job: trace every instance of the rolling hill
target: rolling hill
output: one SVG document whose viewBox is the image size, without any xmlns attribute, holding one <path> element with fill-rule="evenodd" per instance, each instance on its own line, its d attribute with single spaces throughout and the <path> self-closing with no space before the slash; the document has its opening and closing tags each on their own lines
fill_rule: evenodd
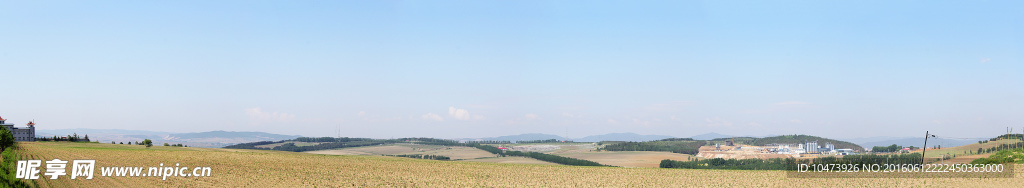
<svg viewBox="0 0 1024 188">
<path fill-rule="evenodd" d="M 612 141 L 633 141 L 637 142 L 648 141 L 659 140 L 667 138 L 676 138 L 672 136 L 660 135 L 643 135 L 632 133 L 611 133 L 609 134 L 598 135 L 583 137 L 584 138 L 573 139 L 573 141 L 580 142 L 589 142 Z"/>
</svg>

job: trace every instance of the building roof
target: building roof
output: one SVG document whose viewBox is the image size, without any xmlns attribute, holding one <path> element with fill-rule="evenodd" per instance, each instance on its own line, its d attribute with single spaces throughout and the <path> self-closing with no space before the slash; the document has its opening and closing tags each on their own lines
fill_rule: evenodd
<svg viewBox="0 0 1024 188">
<path fill-rule="evenodd" d="M 34 123 L 34 122 L 31 121 L 26 124 L 30 126 L 36 125 Z"/>
<path fill-rule="evenodd" d="M 2 119 L 2 117 L 0 117 L 0 121 L 3 121 L 7 119 Z"/>
</svg>

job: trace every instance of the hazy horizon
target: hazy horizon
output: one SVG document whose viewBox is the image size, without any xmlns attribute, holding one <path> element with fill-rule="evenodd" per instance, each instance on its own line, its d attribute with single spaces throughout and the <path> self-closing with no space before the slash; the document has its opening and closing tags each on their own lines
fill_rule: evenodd
<svg viewBox="0 0 1024 188">
<path fill-rule="evenodd" d="M 490 137 L 531 133 L 566 135 L 572 138 L 611 133 L 626 133 L 685 137 L 713 132 L 728 135 L 774 135 L 805 134 L 832 138 L 917 137 L 927 131 L 940 136 L 962 138 L 991 137 L 1005 133 L 1006 126 L 1024 131 L 1024 20 L 1017 1 L 955 2 L 805 2 L 801 3 L 694 1 L 679 2 L 591 1 L 584 3 L 497 1 L 445 1 L 441 2 L 391 1 L 294 2 L 200 1 L 148 2 L 135 1 L 53 2 L 17 1 L 0 6 L 0 66 L 2 71 L 0 116 L 19 127 L 34 119 L 38 129 L 118 129 L 172 132 L 253 131 L 288 135 L 333 136 L 360 137 L 435 137 L 439 138 Z"/>
</svg>

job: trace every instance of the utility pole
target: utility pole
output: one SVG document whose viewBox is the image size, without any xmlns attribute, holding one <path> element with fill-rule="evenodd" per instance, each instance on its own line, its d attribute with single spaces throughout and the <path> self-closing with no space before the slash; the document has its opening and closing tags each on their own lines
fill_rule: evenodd
<svg viewBox="0 0 1024 188">
<path fill-rule="evenodd" d="M 925 154 L 927 147 L 927 142 L 929 135 L 929 131 L 926 131 L 925 141 L 924 146 L 922 152 L 922 165 L 926 164 L 925 163 Z"/>
</svg>

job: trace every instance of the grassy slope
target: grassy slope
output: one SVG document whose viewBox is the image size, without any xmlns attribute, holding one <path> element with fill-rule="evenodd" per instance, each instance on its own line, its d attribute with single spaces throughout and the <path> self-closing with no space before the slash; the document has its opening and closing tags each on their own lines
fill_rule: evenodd
<svg viewBox="0 0 1024 188">
<path fill-rule="evenodd" d="M 959 157 L 960 156 L 966 156 L 971 155 L 971 152 L 977 152 L 978 148 L 986 149 L 999 146 L 1001 144 L 1010 144 L 1015 143 L 1020 141 L 1018 140 L 1012 140 L 1002 139 L 995 141 L 991 141 L 987 143 L 981 144 L 976 143 L 962 146 L 953 147 L 938 149 L 928 149 L 925 153 L 925 157 L 930 158 L 936 158 L 940 157 L 945 154 L 955 154 Z M 963 154 L 966 150 L 969 154 Z M 921 152 L 918 150 L 914 152 Z"/>
<path fill-rule="evenodd" d="M 866 178 L 825 181 L 818 179 L 786 178 L 785 172 L 771 171 L 691 170 L 677 169 L 638 169 L 607 167 L 587 167 L 552 165 L 497 164 L 491 163 L 428 160 L 374 156 L 337 156 L 290 152 L 204 148 L 184 148 L 157 146 L 147 149 L 143 146 L 88 143 L 64 143 L 39 142 L 35 143 L 23 143 L 19 151 L 26 158 L 49 160 L 56 158 L 64 160 L 85 159 L 97 159 L 97 168 L 109 166 L 155 166 L 161 163 L 179 163 L 183 166 L 209 166 L 213 168 L 213 177 L 170 177 L 165 181 L 155 177 L 97 177 L 91 180 L 70 180 L 66 175 L 57 180 L 36 180 L 43 187 L 259 187 L 347 187 L 351 186 L 370 187 L 394 186 L 437 187 L 667 187 L 690 186 L 721 187 L 843 187 L 851 185 L 862 185 L 872 187 L 911 186 L 956 186 L 971 187 L 980 185 L 1002 187 L 1012 187 L 1024 184 L 1024 178 L 962 179 L 951 178 L 933 179 L 870 179 Z"/>
</svg>

